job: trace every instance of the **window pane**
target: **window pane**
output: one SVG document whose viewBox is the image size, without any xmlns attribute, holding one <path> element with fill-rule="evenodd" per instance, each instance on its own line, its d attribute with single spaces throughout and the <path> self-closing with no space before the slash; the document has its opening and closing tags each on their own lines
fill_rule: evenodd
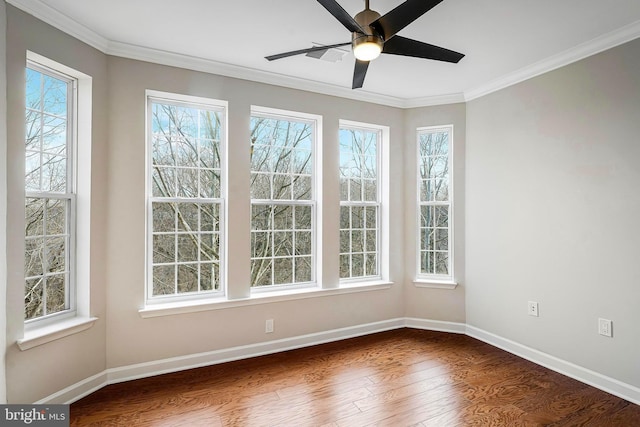
<svg viewBox="0 0 640 427">
<path fill-rule="evenodd" d="M 44 248 L 45 240 L 42 238 L 35 238 L 37 239 L 28 238 L 25 242 L 25 277 L 31 277 L 42 276 L 44 273 L 44 268 L 43 264 L 44 258 Z"/>
<path fill-rule="evenodd" d="M 296 265 L 295 272 L 295 282 L 298 283 L 310 282 L 312 279 L 312 268 L 311 264 L 312 256 L 307 256 L 305 257 L 299 257 L 295 258 Z"/>
<path fill-rule="evenodd" d="M 251 264 L 251 272 L 252 286 L 267 286 L 273 284 L 272 279 L 272 258 L 259 258 L 257 259 L 252 259 Z"/>
<path fill-rule="evenodd" d="M 175 197 L 177 193 L 176 182 L 176 171 L 174 168 L 162 167 L 154 167 L 152 174 L 152 180 L 153 184 L 152 193 L 153 197 Z"/>
<path fill-rule="evenodd" d="M 46 207 L 47 208 L 46 215 L 46 233 L 49 235 L 62 235 L 68 233 L 67 220 L 67 212 L 69 208 L 69 201 L 64 199 L 48 199 Z"/>
<path fill-rule="evenodd" d="M 251 197 L 254 199 L 271 199 L 271 176 L 267 174 L 261 173 L 253 173 L 251 176 Z"/>
<path fill-rule="evenodd" d="M 174 205 L 177 211 L 177 217 L 178 231 L 195 231 L 199 229 L 199 205 L 195 203 L 176 203 Z"/>
<path fill-rule="evenodd" d="M 46 259 L 45 264 L 47 272 L 64 272 L 66 269 L 66 238 L 62 237 L 52 237 L 45 240 L 45 247 Z"/>
<path fill-rule="evenodd" d="M 198 169 L 190 168 L 176 168 L 176 182 L 178 187 L 177 192 L 177 197 L 192 198 L 197 198 L 199 195 L 199 178 Z M 213 191 L 210 187 L 209 191 Z"/>
<path fill-rule="evenodd" d="M 220 216 L 220 203 L 203 203 L 198 205 L 200 216 L 200 231 L 207 232 L 219 232 L 220 230 L 221 219 Z"/>
<path fill-rule="evenodd" d="M 312 222 L 312 210 L 311 206 L 295 206 L 295 229 L 302 230 L 306 229 L 310 231 Z"/>
<path fill-rule="evenodd" d="M 39 277 L 35 279 L 27 279 L 25 286 L 25 320 L 30 320 L 42 316 L 44 312 L 43 302 L 44 298 L 43 296 L 44 292 L 44 277 Z"/>
<path fill-rule="evenodd" d="M 293 254 L 293 232 L 285 231 L 287 232 L 274 232 L 274 250 L 275 256 L 289 256 Z"/>
<path fill-rule="evenodd" d="M 289 284 L 293 282 L 293 258 L 275 258 L 274 261 L 274 284 Z"/>
<path fill-rule="evenodd" d="M 157 265 L 153 267 L 153 295 L 169 295 L 174 293 L 175 281 L 175 265 Z"/>
<path fill-rule="evenodd" d="M 346 254 L 341 254 L 340 257 L 340 278 L 347 278 L 351 277 L 350 270 L 350 255 Z"/>
<path fill-rule="evenodd" d="M 203 263 L 199 265 L 200 271 L 200 291 L 209 291 L 217 288 L 216 271 L 216 264 L 210 263 Z"/>
<path fill-rule="evenodd" d="M 46 280 L 46 310 L 47 314 L 51 314 L 66 310 L 66 289 L 65 285 L 66 279 L 66 275 L 60 274 L 48 276 Z"/>
<path fill-rule="evenodd" d="M 163 232 L 174 231 L 176 226 L 175 219 L 175 203 L 160 203 L 154 202 L 152 205 L 152 212 L 153 230 L 157 232 Z"/>
<path fill-rule="evenodd" d="M 178 265 L 178 275 L 177 279 L 178 293 L 183 293 L 198 292 L 198 271 L 199 267 L 197 263 L 191 263 L 189 264 L 184 264 Z"/>
<path fill-rule="evenodd" d="M 367 254 L 366 256 L 365 275 L 369 276 L 373 276 L 378 274 L 377 265 L 377 258 L 375 254 Z"/>
<path fill-rule="evenodd" d="M 46 200 L 38 198 L 26 198 L 25 215 L 25 236 L 40 236 L 44 234 L 44 226 L 45 206 Z"/>
<path fill-rule="evenodd" d="M 312 251 L 311 243 L 312 239 L 312 233 L 306 231 L 302 232 L 295 232 L 295 255 L 311 255 Z"/>
<path fill-rule="evenodd" d="M 176 236 L 173 234 L 155 234 L 153 237 L 153 253 L 152 257 L 153 263 L 157 264 L 175 262 L 175 240 Z"/>
</svg>

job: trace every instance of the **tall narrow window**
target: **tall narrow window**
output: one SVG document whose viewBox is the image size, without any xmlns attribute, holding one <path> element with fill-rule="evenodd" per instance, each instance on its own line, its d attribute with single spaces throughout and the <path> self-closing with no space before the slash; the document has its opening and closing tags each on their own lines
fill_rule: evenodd
<svg viewBox="0 0 640 427">
<path fill-rule="evenodd" d="M 150 196 L 148 208 L 148 255 L 149 267 L 147 296 L 149 301 L 180 297 L 192 298 L 223 292 L 223 249 L 224 175 L 223 166 L 226 103 L 218 101 L 148 91 L 148 126 L 149 186 Z"/>
<path fill-rule="evenodd" d="M 315 149 L 318 117 L 259 108 L 253 108 L 251 120 L 251 285 L 254 289 L 264 287 L 297 286 L 311 285 L 315 280 L 314 262 L 315 244 L 314 230 L 316 209 L 314 185 Z"/>
<path fill-rule="evenodd" d="M 380 276 L 380 204 L 381 194 L 379 156 L 380 150 L 381 130 L 356 126 L 342 125 L 339 132 L 340 157 L 340 276 L 342 280 L 353 279 L 376 278 Z"/>
<path fill-rule="evenodd" d="M 424 128 L 418 129 L 417 137 L 418 141 L 418 192 L 419 218 L 418 277 L 448 281 L 453 280 L 452 235 L 452 202 L 451 168 L 452 138 L 453 130 L 451 126 L 446 127 Z"/>
<path fill-rule="evenodd" d="M 33 63 L 29 63 L 26 70 L 25 190 L 25 318 L 27 322 L 75 310 L 73 265 L 75 261 L 74 243 L 75 239 L 75 210 L 74 143 L 73 121 L 74 113 L 74 79 Z"/>
</svg>

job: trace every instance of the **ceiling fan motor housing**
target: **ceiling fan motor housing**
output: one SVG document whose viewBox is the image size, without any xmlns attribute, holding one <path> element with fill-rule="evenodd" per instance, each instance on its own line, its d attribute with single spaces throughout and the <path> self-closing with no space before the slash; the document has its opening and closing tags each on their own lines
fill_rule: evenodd
<svg viewBox="0 0 640 427">
<path fill-rule="evenodd" d="M 354 20 L 365 30 L 365 35 L 354 31 L 352 34 L 352 48 L 355 48 L 359 45 L 366 43 L 373 43 L 378 45 L 381 51 L 384 42 L 383 37 L 368 25 L 382 16 L 379 13 L 368 8 L 367 8 L 354 16 Z"/>
</svg>

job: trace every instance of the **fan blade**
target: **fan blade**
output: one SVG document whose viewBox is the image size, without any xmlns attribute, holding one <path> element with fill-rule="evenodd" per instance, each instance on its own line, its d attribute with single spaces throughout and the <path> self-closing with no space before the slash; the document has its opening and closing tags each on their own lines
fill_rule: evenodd
<svg viewBox="0 0 640 427">
<path fill-rule="evenodd" d="M 332 48 L 350 45 L 352 42 L 347 42 L 343 43 L 329 45 L 317 46 L 310 48 L 292 51 L 278 54 L 265 57 L 265 59 L 271 61 L 288 57 L 306 53 L 319 51 L 323 50 L 327 50 Z"/>
<path fill-rule="evenodd" d="M 320 4 L 340 22 L 345 27 L 350 31 L 365 34 L 364 29 L 355 21 L 353 17 L 346 12 L 335 0 L 317 0 Z"/>
<path fill-rule="evenodd" d="M 390 39 L 401 30 L 415 20 L 440 3 L 443 0 L 407 0 L 386 14 L 376 20 L 370 24 L 383 38 L 385 41 Z"/>
<path fill-rule="evenodd" d="M 396 36 L 384 42 L 382 53 L 429 59 L 454 63 L 458 63 L 465 55 L 460 53 L 437 46 L 406 38 L 400 36 Z"/>
<path fill-rule="evenodd" d="M 367 70 L 370 62 L 368 61 L 363 61 L 356 59 L 353 78 L 352 89 L 361 88 L 363 85 Z"/>
</svg>

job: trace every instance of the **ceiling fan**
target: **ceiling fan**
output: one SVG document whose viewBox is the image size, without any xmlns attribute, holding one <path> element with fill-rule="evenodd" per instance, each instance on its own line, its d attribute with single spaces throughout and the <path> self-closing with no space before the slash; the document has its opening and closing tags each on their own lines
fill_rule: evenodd
<svg viewBox="0 0 640 427">
<path fill-rule="evenodd" d="M 267 56 L 267 60 L 271 61 L 301 54 L 321 51 L 343 46 L 351 45 L 356 61 L 353 78 L 352 89 L 362 88 L 370 61 L 376 58 L 382 53 L 436 60 L 454 63 L 458 63 L 465 55 L 460 53 L 440 47 L 396 35 L 401 30 L 441 2 L 443 0 L 407 0 L 383 16 L 369 8 L 369 0 L 365 0 L 365 9 L 352 17 L 334 0 L 316 0 L 346 28 L 352 32 L 352 41 L 344 43 L 325 45 Z"/>
</svg>

